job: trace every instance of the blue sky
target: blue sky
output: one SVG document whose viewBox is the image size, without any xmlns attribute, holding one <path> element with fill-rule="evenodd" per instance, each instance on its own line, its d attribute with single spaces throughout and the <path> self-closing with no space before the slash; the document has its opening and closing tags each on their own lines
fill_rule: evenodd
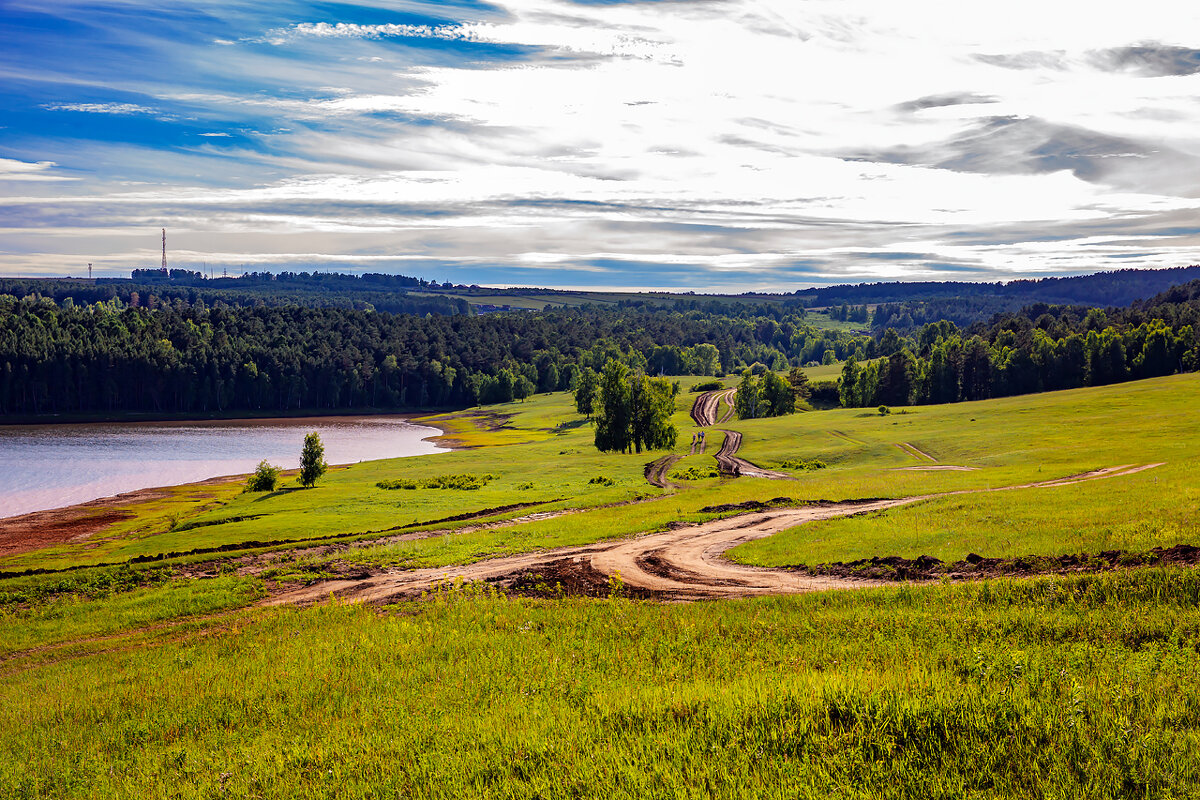
<svg viewBox="0 0 1200 800">
<path fill-rule="evenodd" d="M 106 276 L 157 263 L 159 228 L 168 227 L 171 265 L 200 268 L 389 271 L 463 283 L 712 290 L 776 289 L 866 280 L 989 280 L 1200 263 L 1200 13 L 1179 2 L 1139 2 L 1136 14 L 1098 15 L 1088 5 L 1017 1 L 998 5 L 822 0 L 548 0 L 332 3 L 201 0 L 184 5 L 126 0 L 0 0 L 0 275 L 84 275 L 88 261 Z"/>
</svg>

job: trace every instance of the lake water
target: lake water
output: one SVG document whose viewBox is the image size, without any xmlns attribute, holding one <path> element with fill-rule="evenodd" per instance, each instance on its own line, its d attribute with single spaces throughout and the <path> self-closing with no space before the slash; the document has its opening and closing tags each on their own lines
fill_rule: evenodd
<svg viewBox="0 0 1200 800">
<path fill-rule="evenodd" d="M 262 458 L 284 468 L 297 468 L 304 435 L 317 430 L 324 445 L 326 462 L 333 464 L 436 453 L 445 449 L 423 439 L 441 433 L 436 429 L 415 424 L 398 417 L 373 416 L 267 420 L 0 426 L 0 517 L 65 506 L 133 490 L 191 482 L 219 476 L 251 472 Z"/>
</svg>

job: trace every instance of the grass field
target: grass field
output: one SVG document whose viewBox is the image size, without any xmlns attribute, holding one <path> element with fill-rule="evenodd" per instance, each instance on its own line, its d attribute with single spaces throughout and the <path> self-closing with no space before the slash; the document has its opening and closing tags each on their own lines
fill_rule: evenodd
<svg viewBox="0 0 1200 800">
<path fill-rule="evenodd" d="M 1200 377 L 1185 375 L 1100 388 L 902 411 L 836 410 L 726 424 L 744 435 L 742 457 L 790 473 L 795 480 L 701 478 L 664 491 L 647 485 L 642 468 L 660 454 L 599 455 L 565 393 L 436 419 L 465 449 L 442 455 L 364 463 L 333 471 L 315 488 L 246 496 L 237 486 L 182 488 L 143 506 L 97 540 L 9 557 L 0 568 L 63 567 L 201 547 L 334 536 L 366 540 L 354 550 L 293 556 L 281 545 L 273 572 L 246 575 L 233 552 L 0 580 L 0 797 L 98 797 L 1187 797 L 1200 795 L 1200 569 L 1139 568 L 1098 574 L 897 586 L 779 598 L 670 604 L 621 599 L 514 600 L 469 587 L 382 609 L 334 602 L 307 609 L 258 607 L 276 581 L 317 579 L 334 561 L 373 568 L 438 566 L 646 532 L 713 518 L 706 506 L 787 496 L 798 502 L 959 493 L 879 513 L 813 523 L 731 550 L 734 560 L 761 565 L 815 564 L 881 555 L 963 557 L 1135 550 L 1197 542 Z M 1054 488 L 989 491 L 1113 466 L 1162 462 L 1142 473 Z M 517 503 L 537 504 L 494 514 L 489 521 L 570 508 L 576 513 L 481 530 L 471 521 L 419 524 Z M 379 489 L 376 482 L 464 474 L 493 476 L 480 489 Z M 382 530 L 415 524 L 441 533 L 418 541 L 372 543 Z M 693 434 L 686 377 L 675 417 L 683 456 Z M 706 455 L 685 455 L 672 470 L 709 469 L 721 435 L 713 432 Z M 780 465 L 814 459 L 826 467 L 802 471 Z M 960 466 L 971 471 L 910 471 L 912 466 Z"/>
<path fill-rule="evenodd" d="M 747 797 L 1177 797 L 1191 794 L 1200 779 L 1200 690 L 1196 689 L 1199 573 L 1151 570 L 1113 575 L 913 588 L 676 606 L 624 601 L 530 601 L 455 594 L 382 613 L 360 605 L 262 611 L 237 617 L 221 628 L 121 651 L 61 660 L 7 675 L 0 689 L 0 783 L 11 797 Z"/>
<path fill-rule="evenodd" d="M 570 394 L 560 393 L 432 421 L 472 448 L 440 455 L 369 462 L 332 470 L 315 490 L 296 490 L 293 484 L 271 494 L 241 494 L 237 486 L 174 491 L 169 497 L 132 508 L 136 516 L 91 541 L 8 557 L 0 565 L 5 570 L 118 562 L 134 557 L 251 542 L 305 541 L 333 536 L 369 536 L 416 527 L 453 530 L 470 522 L 437 523 L 444 518 L 522 504 L 496 519 L 571 508 L 598 510 L 494 530 L 394 546 L 387 563 L 433 565 L 657 530 L 676 520 L 700 521 L 704 506 L 788 496 L 804 501 L 913 496 L 1012 486 L 1118 465 L 1163 462 L 1159 467 L 1134 475 L 1066 487 L 977 493 L 938 498 L 876 515 L 830 520 L 743 546 L 731 554 L 737 560 L 766 566 L 851 560 L 875 555 L 932 556 L 951 561 L 973 552 L 991 557 L 1169 546 L 1193 541 L 1200 487 L 1194 480 L 1200 444 L 1191 409 L 1200 406 L 1200 378 L 1184 375 L 1105 387 L 942 406 L 914 407 L 881 417 L 875 410 L 842 409 L 726 424 L 744 434 L 742 455 L 758 465 L 794 474 L 791 483 L 756 479 L 683 481 L 678 491 L 656 489 L 643 481 L 643 468 L 655 455 L 600 454 L 591 445 L 591 427 L 572 411 Z M 379 481 L 419 481 L 456 473 L 494 477 L 480 490 L 379 489 Z M 683 391 L 677 399 L 678 454 L 686 454 L 694 429 L 686 411 L 695 397 Z M 675 469 L 711 469 L 719 440 L 711 433 L 709 453 L 685 457 Z M 827 464 L 825 470 L 789 470 L 783 463 L 814 460 Z M 971 471 L 911 471 L 907 467 L 966 466 Z"/>
</svg>

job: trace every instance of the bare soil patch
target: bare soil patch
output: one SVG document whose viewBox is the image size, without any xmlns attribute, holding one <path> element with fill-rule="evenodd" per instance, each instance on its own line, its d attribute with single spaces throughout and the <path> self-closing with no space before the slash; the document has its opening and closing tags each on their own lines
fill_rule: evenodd
<svg viewBox="0 0 1200 800">
<path fill-rule="evenodd" d="M 1164 565 L 1200 565 L 1200 547 L 1181 544 L 1170 548 L 1157 547 L 1145 552 L 1119 550 L 1052 556 L 1031 555 L 1001 558 L 986 558 L 973 553 L 962 560 L 948 563 L 924 554 L 912 560 L 897 556 L 875 557 L 849 562 L 835 562 L 813 566 L 797 565 L 790 568 L 812 575 L 868 578 L 878 580 L 933 580 L 943 578 L 955 580 L 1051 574 L 1064 574 L 1106 571 L 1125 567 Z"/>
</svg>

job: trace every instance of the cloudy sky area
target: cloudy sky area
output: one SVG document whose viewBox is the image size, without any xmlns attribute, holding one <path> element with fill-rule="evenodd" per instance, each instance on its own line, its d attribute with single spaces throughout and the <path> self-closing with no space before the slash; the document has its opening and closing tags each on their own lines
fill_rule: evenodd
<svg viewBox="0 0 1200 800">
<path fill-rule="evenodd" d="M 0 276 L 86 274 L 125 275 L 132 266 L 158 266 L 159 227 L 168 227 L 171 266 L 400 272 L 454 283 L 736 290 L 894 279 L 988 280 L 1200 263 L 1200 5 L 1145 0 L 1108 16 L 1081 2 L 970 3 L 808 0 L 528 0 L 334 3 L 203 0 L 182 4 L 129 0 L 0 0 Z"/>
</svg>

